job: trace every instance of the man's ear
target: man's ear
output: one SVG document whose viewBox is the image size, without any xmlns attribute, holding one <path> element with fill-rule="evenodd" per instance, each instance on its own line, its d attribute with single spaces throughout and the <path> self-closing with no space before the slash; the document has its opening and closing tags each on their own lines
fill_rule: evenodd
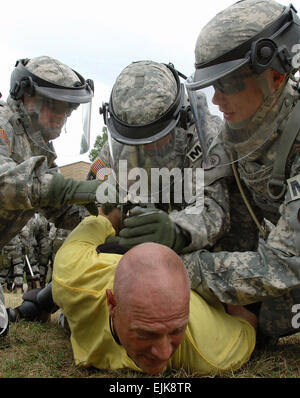
<svg viewBox="0 0 300 398">
<path fill-rule="evenodd" d="M 106 295 L 107 303 L 109 311 L 110 314 L 112 318 L 114 317 L 116 309 L 116 303 L 115 298 L 111 290 L 110 289 L 106 289 Z"/>
<path fill-rule="evenodd" d="M 284 81 L 286 77 L 286 74 L 281 74 L 278 72 L 274 70 L 272 70 L 272 75 L 274 83 L 274 85 L 276 90 L 279 89 L 279 88 Z"/>
</svg>

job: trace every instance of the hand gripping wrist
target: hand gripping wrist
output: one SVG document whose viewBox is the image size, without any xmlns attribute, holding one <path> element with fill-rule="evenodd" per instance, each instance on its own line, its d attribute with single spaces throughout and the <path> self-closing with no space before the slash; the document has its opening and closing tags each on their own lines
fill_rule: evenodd
<svg viewBox="0 0 300 398">
<path fill-rule="evenodd" d="M 148 209 L 136 207 L 130 211 L 130 216 L 124 221 L 125 228 L 122 229 L 120 233 L 120 244 L 126 248 L 130 248 L 136 245 L 147 242 L 154 242 L 162 244 L 171 248 L 178 253 L 186 246 L 187 239 L 183 230 L 169 218 L 168 214 L 158 209 Z"/>
</svg>

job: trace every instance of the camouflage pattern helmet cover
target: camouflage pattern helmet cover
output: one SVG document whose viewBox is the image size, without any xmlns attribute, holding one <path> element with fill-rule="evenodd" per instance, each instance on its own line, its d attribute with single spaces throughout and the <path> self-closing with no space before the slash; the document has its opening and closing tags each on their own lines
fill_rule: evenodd
<svg viewBox="0 0 300 398">
<path fill-rule="evenodd" d="M 236 3 L 217 14 L 201 31 L 196 42 L 195 51 L 195 70 L 194 82 L 201 82 L 201 87 L 209 86 L 212 82 L 225 76 L 249 62 L 254 72 L 259 73 L 268 68 L 272 68 L 281 73 L 291 72 L 291 65 L 282 65 L 281 58 L 281 47 L 286 46 L 289 58 L 292 45 L 299 42 L 300 34 L 300 21 L 293 6 L 286 7 L 272 0 L 243 0 Z M 270 52 L 266 62 L 260 61 L 260 45 L 269 46 Z M 286 27 L 281 31 L 282 26 Z"/>
<path fill-rule="evenodd" d="M 80 84 L 80 80 L 76 74 L 71 68 L 59 61 L 51 57 L 47 56 L 41 56 L 30 59 L 26 65 L 26 68 L 35 75 L 43 79 L 61 86 L 69 87 L 73 87 L 77 84 Z"/>
<path fill-rule="evenodd" d="M 197 64 L 210 61 L 226 53 L 246 41 L 250 39 L 260 32 L 269 24 L 279 17 L 285 7 L 271 0 L 245 0 L 236 3 L 217 14 L 202 30 L 196 42 L 195 55 L 195 60 Z"/>
<path fill-rule="evenodd" d="M 21 99 L 24 94 L 31 96 L 36 93 L 42 96 L 56 100 L 74 103 L 86 103 L 90 102 L 93 96 L 93 82 L 90 80 L 85 80 L 80 74 L 61 62 L 49 56 L 41 56 L 30 59 L 21 59 L 17 61 L 14 69 L 11 75 L 10 90 L 10 94 L 13 99 Z"/>
<path fill-rule="evenodd" d="M 147 61 L 142 61 L 134 62 L 125 68 L 117 78 L 112 90 L 109 107 L 110 118 L 108 120 L 108 128 L 113 137 L 120 142 L 127 144 L 143 144 L 151 142 L 161 138 L 169 132 L 177 125 L 184 97 L 184 87 L 179 81 L 177 73 L 173 67 L 165 64 L 145 60 Z"/>
<path fill-rule="evenodd" d="M 112 91 L 112 102 L 114 111 L 120 120 L 130 125 L 141 125 L 153 122 L 165 113 L 175 101 L 177 94 L 177 83 L 170 69 L 163 64 L 150 61 L 135 62 L 126 67 L 117 78 Z"/>
</svg>

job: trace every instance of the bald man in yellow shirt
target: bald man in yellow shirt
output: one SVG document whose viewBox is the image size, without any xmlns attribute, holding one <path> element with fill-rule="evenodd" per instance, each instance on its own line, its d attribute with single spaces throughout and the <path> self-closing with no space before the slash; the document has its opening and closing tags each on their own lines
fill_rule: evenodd
<svg viewBox="0 0 300 398">
<path fill-rule="evenodd" d="M 241 307 L 230 306 L 227 311 L 220 301 L 208 301 L 195 292 L 190 290 L 188 277 L 181 259 L 176 253 L 167 247 L 154 243 L 146 243 L 135 247 L 123 255 L 104 253 L 99 250 L 99 245 L 103 244 L 108 236 L 113 236 L 118 228 L 118 215 L 103 215 L 87 217 L 74 229 L 56 255 L 53 274 L 52 291 L 54 302 L 61 307 L 70 327 L 72 347 L 76 364 L 87 367 L 91 366 L 104 370 L 128 369 L 153 375 L 172 369 L 184 369 L 189 373 L 196 373 L 200 375 L 218 375 L 226 371 L 238 369 L 249 360 L 255 346 L 256 334 L 256 317 Z"/>
</svg>

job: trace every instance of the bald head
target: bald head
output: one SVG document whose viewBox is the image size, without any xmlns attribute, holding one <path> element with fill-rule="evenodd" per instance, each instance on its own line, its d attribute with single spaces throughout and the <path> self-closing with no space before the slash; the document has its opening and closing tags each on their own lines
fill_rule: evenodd
<svg viewBox="0 0 300 398">
<path fill-rule="evenodd" d="M 188 277 L 183 263 L 180 257 L 174 251 L 167 247 L 156 243 L 149 242 L 134 247 L 123 256 L 119 263 L 115 274 L 114 289 L 114 293 L 117 301 L 128 304 L 128 300 L 139 294 L 143 296 L 157 293 L 161 295 L 161 300 L 174 296 L 178 297 L 178 295 L 189 296 L 190 287 Z"/>
<path fill-rule="evenodd" d="M 173 251 L 167 247 L 156 243 L 144 243 L 133 248 L 124 255 L 117 266 L 114 284 L 114 293 L 107 289 L 107 300 L 110 314 L 112 318 L 114 330 L 129 357 L 146 373 L 155 374 L 162 372 L 171 357 L 183 339 L 189 316 L 189 307 L 190 291 L 189 280 L 181 258 Z"/>
</svg>

